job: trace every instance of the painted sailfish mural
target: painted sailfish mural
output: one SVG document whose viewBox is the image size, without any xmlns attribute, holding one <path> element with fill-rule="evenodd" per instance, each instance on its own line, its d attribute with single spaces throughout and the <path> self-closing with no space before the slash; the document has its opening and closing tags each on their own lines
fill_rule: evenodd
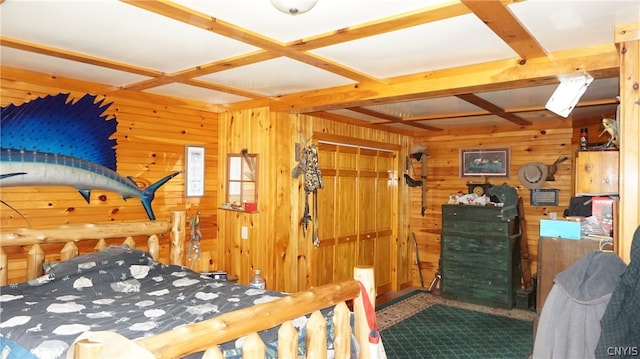
<svg viewBox="0 0 640 359">
<path fill-rule="evenodd" d="M 102 114 L 110 104 L 102 105 L 103 101 L 95 101 L 95 96 L 86 95 L 74 103 L 68 101 L 68 95 L 61 94 L 37 99 L 19 106 L 10 105 L 1 109 L 0 126 L 0 187 L 19 186 L 39 186 L 56 185 L 69 186 L 78 190 L 85 200 L 89 202 L 92 190 L 103 190 L 118 193 L 125 199 L 136 197 L 140 199 L 149 219 L 156 220 L 151 206 L 156 190 L 183 171 L 178 171 L 170 174 L 146 188 L 140 188 L 131 177 L 124 177 L 116 172 L 115 140 L 111 138 L 116 129 L 116 121 L 110 120 Z"/>
</svg>

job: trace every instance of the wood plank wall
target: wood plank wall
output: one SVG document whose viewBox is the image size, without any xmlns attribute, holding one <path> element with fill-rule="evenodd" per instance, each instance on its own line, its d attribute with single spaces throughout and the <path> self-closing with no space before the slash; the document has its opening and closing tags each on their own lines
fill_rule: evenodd
<svg viewBox="0 0 640 359">
<path fill-rule="evenodd" d="M 271 112 L 267 106 L 259 108 L 239 110 L 220 114 L 220 163 L 224 162 L 228 153 L 237 153 L 246 147 L 249 153 L 257 153 L 260 157 L 259 191 L 258 212 L 253 214 L 219 209 L 218 261 L 233 274 L 238 275 L 240 283 L 249 283 L 252 269 L 261 269 L 267 283 L 267 288 L 292 292 L 310 288 L 309 274 L 322 268 L 311 268 L 309 252 L 313 249 L 310 236 L 304 238 L 299 223 L 305 205 L 301 178 L 293 179 L 291 173 L 295 165 L 295 142 L 321 135 L 344 139 L 363 140 L 384 143 L 393 143 L 407 149 L 411 141 L 410 137 L 368 128 L 326 120 L 310 116 Z M 398 199 L 398 258 L 399 268 L 395 269 L 398 284 L 410 285 L 409 249 L 406 238 L 408 221 L 406 200 Z M 223 180 L 219 185 L 219 203 L 225 202 L 226 187 Z M 241 229 L 244 225 L 248 230 L 248 238 L 243 240 L 241 236 Z M 222 165 L 219 170 L 219 178 L 226 178 L 226 170 Z M 400 195 L 403 199 L 408 197 Z"/>
<path fill-rule="evenodd" d="M 424 217 L 420 216 L 421 202 L 420 187 L 411 188 L 411 226 L 417 237 L 422 270 L 427 288 L 438 269 L 442 223 L 441 216 L 441 205 L 446 204 L 450 196 L 460 191 L 468 193 L 467 183 L 485 183 L 484 177 L 463 178 L 459 177 L 459 149 L 464 148 L 478 148 L 509 147 L 511 155 L 510 178 L 487 178 L 488 183 L 498 185 L 505 183 L 516 188 L 523 199 L 527 230 L 529 252 L 532 263 L 532 274 L 537 270 L 537 263 L 539 232 L 539 220 L 549 218 L 549 212 L 556 212 L 560 219 L 574 192 L 574 167 L 576 152 L 578 148 L 580 127 L 589 128 L 589 138 L 592 143 L 601 142 L 605 139 L 597 137 L 601 130 L 599 117 L 594 119 L 573 123 L 569 120 L 524 127 L 507 126 L 503 128 L 472 128 L 429 133 L 428 135 L 416 137 L 415 141 L 428 147 L 427 172 L 427 209 Z M 541 162 L 551 166 L 557 158 L 565 156 L 570 158 L 559 166 L 553 182 L 545 182 L 542 188 L 559 189 L 559 206 L 530 206 L 530 191 L 519 183 L 518 176 L 518 169 L 528 162 Z M 418 267 L 413 265 L 413 285 L 420 285 Z M 413 178 L 419 178 L 421 166 L 416 163 L 410 173 Z"/>
<path fill-rule="evenodd" d="M 53 77 L 42 74 L 2 67 L 1 72 L 1 106 L 18 105 L 42 96 L 68 92 L 70 99 L 77 99 L 86 94 L 97 95 L 97 100 L 105 99 L 105 103 L 113 102 L 105 113 L 119 122 L 114 137 L 117 141 L 117 172 L 125 176 L 132 176 L 143 183 L 150 184 L 172 172 L 184 169 L 185 145 L 205 145 L 205 196 L 201 198 L 185 198 L 184 175 L 178 175 L 159 189 L 153 202 L 153 208 L 157 218 L 169 220 L 171 210 L 187 210 L 187 218 L 201 211 L 201 223 L 203 260 L 200 269 L 206 270 L 216 268 L 216 263 L 210 264 L 209 259 L 215 251 L 217 232 L 217 211 L 218 169 L 218 114 L 196 104 L 150 94 L 116 91 L 94 84 Z M 0 209 L 2 231 L 24 227 L 40 227 L 70 224 L 146 220 L 147 217 L 139 200 L 134 198 L 124 201 L 118 194 L 99 190 L 93 191 L 88 205 L 73 187 L 2 187 L 1 199 L 20 211 L 27 221 L 4 205 Z M 9 282 L 22 281 L 21 269 L 24 265 L 17 258 L 24 257 L 29 248 L 12 247 L 5 249 L 10 260 L 10 265 Z M 61 246 L 51 245 L 46 251 L 48 260 L 57 260 Z M 168 236 L 161 239 L 161 259 L 168 261 Z M 83 242 L 79 252 L 84 253 L 93 251 L 93 244 Z M 138 246 L 145 248 L 144 239 L 139 239 Z M 112 240 L 110 244 L 122 243 Z"/>
<path fill-rule="evenodd" d="M 412 249 L 409 234 L 411 204 L 409 200 L 409 188 L 401 179 L 405 163 L 404 159 L 410 151 L 413 139 L 408 136 L 367 127 L 360 126 L 328 120 L 310 116 L 301 116 L 300 129 L 308 139 L 313 135 L 318 140 L 324 140 L 342 143 L 348 142 L 351 137 L 356 145 L 358 139 L 373 143 L 397 145 L 401 148 L 396 159 L 397 163 L 399 182 L 397 197 L 397 208 L 394 214 L 394 231 L 392 235 L 394 245 L 392 253 L 392 278 L 391 289 L 395 291 L 410 286 L 412 282 L 411 273 L 411 257 Z M 299 205 L 303 205 L 302 196 Z M 313 250 L 313 247 L 307 247 L 308 250 Z"/>
</svg>

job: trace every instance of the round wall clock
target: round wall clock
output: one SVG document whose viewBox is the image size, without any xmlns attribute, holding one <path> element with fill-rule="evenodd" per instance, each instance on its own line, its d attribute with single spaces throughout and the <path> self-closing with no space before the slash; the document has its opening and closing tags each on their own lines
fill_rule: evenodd
<svg viewBox="0 0 640 359">
<path fill-rule="evenodd" d="M 488 192 L 489 188 L 493 185 L 487 184 L 467 183 L 469 193 L 473 193 L 477 195 L 478 196 L 489 195 Z"/>
</svg>

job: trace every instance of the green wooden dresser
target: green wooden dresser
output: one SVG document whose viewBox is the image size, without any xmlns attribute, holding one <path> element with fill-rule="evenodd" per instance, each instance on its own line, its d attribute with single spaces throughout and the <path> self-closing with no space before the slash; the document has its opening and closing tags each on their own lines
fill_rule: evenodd
<svg viewBox="0 0 640 359">
<path fill-rule="evenodd" d="M 502 221 L 501 216 L 501 208 L 490 206 L 454 205 L 442 205 L 441 265 L 441 295 L 445 298 L 495 307 L 511 308 L 515 305 L 516 289 L 520 288 L 519 250 L 520 238 L 518 231 L 517 218 L 509 221 Z"/>
</svg>

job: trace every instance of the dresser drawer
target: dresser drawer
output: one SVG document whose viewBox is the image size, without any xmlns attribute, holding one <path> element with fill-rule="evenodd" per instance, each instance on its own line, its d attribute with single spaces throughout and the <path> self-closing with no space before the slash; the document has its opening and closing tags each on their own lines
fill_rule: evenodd
<svg viewBox="0 0 640 359">
<path fill-rule="evenodd" d="M 484 236 L 467 236 L 464 234 L 455 234 L 446 234 L 442 236 L 442 249 L 463 252 L 484 253 L 490 255 L 509 256 L 514 242 L 520 235 L 496 237 L 486 233 Z"/>
<path fill-rule="evenodd" d="M 464 221 L 455 219 L 457 220 L 445 221 L 443 223 L 442 235 L 451 234 L 457 234 L 466 233 L 473 236 L 486 235 L 491 235 L 505 237 L 508 235 L 510 229 L 509 222 L 480 222 Z"/>
<path fill-rule="evenodd" d="M 488 288 L 495 287 L 499 289 L 505 289 L 509 284 L 511 274 L 508 271 L 494 270 L 487 268 L 470 267 L 459 263 L 450 262 L 444 264 L 442 270 L 442 277 L 447 279 L 450 283 L 454 283 L 459 286 L 479 287 Z"/>
<path fill-rule="evenodd" d="M 445 260 L 443 260 L 443 267 L 449 265 L 462 265 L 476 267 L 472 270 L 476 270 L 484 268 L 501 271 L 509 271 L 511 264 L 510 255 L 488 255 L 485 253 L 477 253 L 453 250 L 449 248 L 443 248 L 442 255 Z"/>
<path fill-rule="evenodd" d="M 484 222 L 491 221 L 489 222 L 501 221 L 501 208 L 497 207 L 489 206 L 456 205 L 455 205 L 442 205 L 442 214 L 443 222 L 460 220 L 465 221 Z"/>
<path fill-rule="evenodd" d="M 507 308 L 511 308 L 513 305 L 513 297 L 510 292 L 510 290 L 506 288 L 479 286 L 475 286 L 462 282 L 455 282 L 445 286 L 446 281 L 443 277 L 442 296 L 445 298 L 481 304 L 498 306 Z"/>
</svg>

